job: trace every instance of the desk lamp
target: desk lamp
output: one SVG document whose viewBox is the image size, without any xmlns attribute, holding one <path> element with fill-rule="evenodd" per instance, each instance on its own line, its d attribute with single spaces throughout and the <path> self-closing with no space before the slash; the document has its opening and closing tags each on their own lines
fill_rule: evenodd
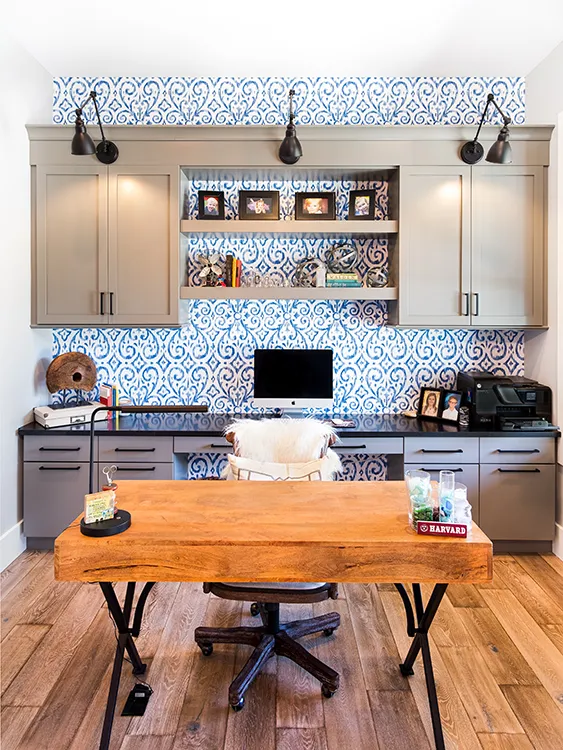
<svg viewBox="0 0 563 750">
<path fill-rule="evenodd" d="M 492 93 L 487 96 L 487 102 L 484 110 L 474 139 L 463 144 L 460 151 L 460 158 L 467 164 L 473 165 L 478 163 L 482 159 L 484 152 L 483 146 L 477 140 L 491 102 L 503 118 L 503 126 L 500 131 L 497 140 L 489 150 L 485 158 L 489 163 L 504 164 L 508 164 L 512 162 L 512 151 L 509 141 L 509 131 L 508 126 L 511 122 L 511 118 L 504 114 L 496 102 Z"/>
<path fill-rule="evenodd" d="M 114 163 L 120 154 L 116 144 L 106 139 L 104 133 L 97 102 L 97 95 L 95 91 L 91 91 L 85 103 L 75 111 L 75 134 L 72 141 L 71 148 L 72 155 L 91 155 L 96 154 L 97 159 L 101 162 L 108 165 Z M 83 110 L 89 100 L 92 100 L 101 134 L 102 140 L 96 147 L 91 137 L 88 133 L 82 116 Z"/>
<path fill-rule="evenodd" d="M 160 406 L 146 405 L 125 405 L 121 406 L 100 406 L 92 412 L 90 421 L 89 472 L 89 494 L 93 493 L 94 479 L 94 448 L 95 426 L 95 415 L 101 411 L 125 414 L 177 413 L 203 413 L 208 411 L 208 407 L 204 405 L 164 405 Z M 83 517 L 80 524 L 80 530 L 84 535 L 96 537 L 110 536 L 124 532 L 131 524 L 131 515 L 127 510 L 119 509 L 113 518 L 86 525 Z"/>
</svg>

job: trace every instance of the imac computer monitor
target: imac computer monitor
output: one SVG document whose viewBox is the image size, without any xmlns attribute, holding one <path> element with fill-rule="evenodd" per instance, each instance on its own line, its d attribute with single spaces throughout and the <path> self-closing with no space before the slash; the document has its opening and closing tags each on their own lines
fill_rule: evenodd
<svg viewBox="0 0 563 750">
<path fill-rule="evenodd" d="M 304 349 L 256 349 L 254 356 L 254 402 L 257 407 L 280 408 L 287 410 L 295 410 L 307 408 L 331 408 L 333 404 L 333 352 L 329 349 L 308 350 Z"/>
</svg>

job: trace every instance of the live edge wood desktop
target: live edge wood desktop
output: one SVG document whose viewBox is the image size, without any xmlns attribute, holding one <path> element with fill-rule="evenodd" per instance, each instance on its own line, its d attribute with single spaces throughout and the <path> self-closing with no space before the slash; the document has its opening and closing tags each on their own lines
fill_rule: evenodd
<svg viewBox="0 0 563 750">
<path fill-rule="evenodd" d="M 296 582 L 311 581 L 350 582 L 387 582 L 396 584 L 405 606 L 407 631 L 413 642 L 404 663 L 398 666 L 404 676 L 412 675 L 415 658 L 422 652 L 436 750 L 445 748 L 431 659 L 428 631 L 449 583 L 485 583 L 492 580 L 492 543 L 475 524 L 470 540 L 419 536 L 408 525 L 408 496 L 404 482 L 275 482 L 253 483 L 251 493 L 246 482 L 168 481 L 120 481 L 118 504 L 132 514 L 132 526 L 121 535 L 105 538 L 84 537 L 80 532 L 78 518 L 55 541 L 55 579 L 62 581 L 84 581 L 100 583 L 119 635 L 99 750 L 109 748 L 123 659 L 126 651 L 132 663 L 134 674 L 143 674 L 146 670 L 133 640 L 139 633 L 147 597 L 155 581 Z M 120 606 L 111 582 L 127 581 L 124 605 Z M 434 583 L 434 590 L 424 607 L 420 583 Z M 131 622 L 135 583 L 146 582 L 141 593 Z M 412 584 L 413 605 L 404 584 Z"/>
</svg>

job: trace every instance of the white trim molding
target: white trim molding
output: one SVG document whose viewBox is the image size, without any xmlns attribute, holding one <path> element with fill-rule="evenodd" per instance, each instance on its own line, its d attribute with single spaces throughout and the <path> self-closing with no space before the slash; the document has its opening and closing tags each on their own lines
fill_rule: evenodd
<svg viewBox="0 0 563 750">
<path fill-rule="evenodd" d="M 556 523 L 555 528 L 555 537 L 552 549 L 553 553 L 561 559 L 563 559 L 563 526 Z"/>
<path fill-rule="evenodd" d="M 1 535 L 0 539 L 0 571 L 5 570 L 26 548 L 26 538 L 23 532 L 23 519 Z"/>
</svg>

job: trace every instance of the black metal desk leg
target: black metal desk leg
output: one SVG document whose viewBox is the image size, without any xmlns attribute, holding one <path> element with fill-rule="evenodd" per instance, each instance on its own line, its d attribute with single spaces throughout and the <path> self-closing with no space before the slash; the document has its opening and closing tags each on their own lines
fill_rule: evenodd
<svg viewBox="0 0 563 750">
<path fill-rule="evenodd" d="M 146 665 L 142 661 L 133 640 L 133 635 L 138 635 L 145 603 L 149 592 L 155 583 L 146 584 L 139 598 L 134 619 L 135 624 L 133 628 L 129 626 L 135 587 L 135 582 L 127 583 L 127 590 L 123 610 L 121 607 L 111 583 L 99 583 L 107 603 L 109 611 L 118 630 L 118 639 L 114 661 L 99 750 L 109 750 L 113 722 L 114 718 L 124 656 L 126 650 L 133 664 L 133 674 L 137 675 L 142 674 L 146 671 Z"/>
<path fill-rule="evenodd" d="M 407 676 L 414 674 L 413 665 L 420 651 L 422 651 L 425 678 L 430 709 L 436 750 L 445 750 L 445 746 L 430 650 L 428 632 L 440 604 L 447 589 L 447 584 L 436 584 L 425 608 L 423 606 L 420 584 L 413 584 L 413 592 L 418 626 L 413 628 L 414 616 L 412 604 L 403 584 L 396 584 L 405 608 L 407 619 L 407 632 L 413 639 L 408 653 L 403 663 L 399 665 L 402 675 Z"/>
</svg>

